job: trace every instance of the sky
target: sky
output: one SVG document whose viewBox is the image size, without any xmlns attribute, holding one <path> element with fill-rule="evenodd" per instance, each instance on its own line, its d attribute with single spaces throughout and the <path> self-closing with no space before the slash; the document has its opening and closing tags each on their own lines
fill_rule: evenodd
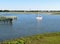
<svg viewBox="0 0 60 44">
<path fill-rule="evenodd" d="M 60 10 L 60 0 L 0 0 L 0 9 L 3 10 Z"/>
</svg>

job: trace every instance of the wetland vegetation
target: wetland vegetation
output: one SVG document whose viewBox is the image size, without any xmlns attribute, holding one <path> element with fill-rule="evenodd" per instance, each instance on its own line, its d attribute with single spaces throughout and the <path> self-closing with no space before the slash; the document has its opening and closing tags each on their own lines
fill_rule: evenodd
<svg viewBox="0 0 60 44">
<path fill-rule="evenodd" d="M 57 33 L 48 33 L 35 35 L 26 37 L 19 38 L 12 40 L 8 40 L 1 42 L 0 43 L 3 44 L 60 44 L 60 32 L 55 32 Z"/>
</svg>

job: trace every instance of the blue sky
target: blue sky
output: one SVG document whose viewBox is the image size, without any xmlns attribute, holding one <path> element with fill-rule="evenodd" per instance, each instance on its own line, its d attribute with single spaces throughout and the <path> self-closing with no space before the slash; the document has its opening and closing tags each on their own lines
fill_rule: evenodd
<svg viewBox="0 0 60 44">
<path fill-rule="evenodd" d="M 0 9 L 5 10 L 5 9 L 12 10 L 38 10 L 36 9 L 41 10 L 60 10 L 60 0 L 0 0 Z"/>
</svg>

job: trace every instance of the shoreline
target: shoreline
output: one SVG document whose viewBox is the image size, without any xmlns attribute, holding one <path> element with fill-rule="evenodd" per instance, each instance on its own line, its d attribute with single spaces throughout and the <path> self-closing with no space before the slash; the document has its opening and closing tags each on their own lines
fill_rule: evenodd
<svg viewBox="0 0 60 44">
<path fill-rule="evenodd" d="M 33 14 L 43 14 L 41 13 L 46 14 L 60 14 L 60 12 L 0 12 L 0 13 L 4 13 L 9 14 L 7 13 L 19 14 L 30 14 L 28 13 Z"/>
<path fill-rule="evenodd" d="M 60 32 L 54 32 L 56 33 L 51 33 L 39 34 L 30 36 L 19 38 L 13 39 L 15 40 L 11 39 L 13 40 L 8 40 L 0 42 L 0 43 L 4 44 L 8 44 L 6 43 L 11 44 L 41 44 L 39 43 L 44 44 L 57 44 L 58 43 L 59 44 L 60 42 Z"/>
</svg>

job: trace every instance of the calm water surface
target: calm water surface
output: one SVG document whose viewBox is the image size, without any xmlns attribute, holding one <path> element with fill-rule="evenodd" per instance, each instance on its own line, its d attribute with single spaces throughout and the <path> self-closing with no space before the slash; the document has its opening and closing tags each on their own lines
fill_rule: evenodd
<svg viewBox="0 0 60 44">
<path fill-rule="evenodd" d="M 54 32 L 60 32 L 60 15 L 56 15 L 44 14 L 38 14 L 43 17 L 43 19 L 42 20 L 38 20 L 36 19 L 37 15 L 37 14 L 20 14 L 16 13 L 18 14 L 8 13 L 3 13 L 5 14 L 1 13 L 0 12 L 1 15 L 0 16 L 17 16 L 17 20 L 14 20 L 12 24 L 6 23 L 5 24 L 0 22 L 0 41 L 10 39 L 14 38 L 12 39 L 20 37 L 29 36 L 37 34 L 46 33 L 51 32 L 49 33 Z"/>
</svg>

